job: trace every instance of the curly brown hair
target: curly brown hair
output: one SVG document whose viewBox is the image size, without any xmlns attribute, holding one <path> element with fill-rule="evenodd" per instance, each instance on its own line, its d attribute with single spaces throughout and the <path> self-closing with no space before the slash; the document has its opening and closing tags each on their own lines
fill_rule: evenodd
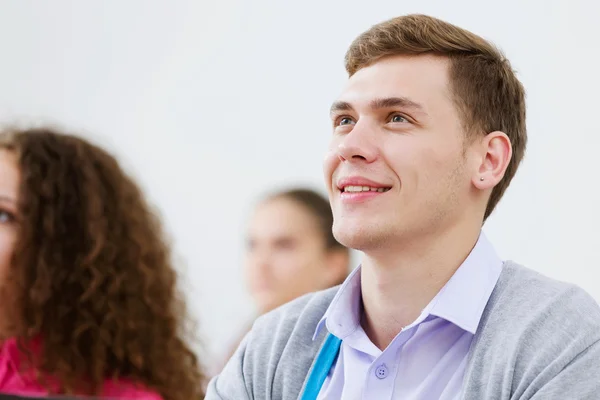
<svg viewBox="0 0 600 400">
<path fill-rule="evenodd" d="M 41 336 L 43 345 L 39 355 L 30 356 L 40 377 L 50 376 L 59 382 L 61 394 L 99 394 L 106 379 L 126 379 L 156 391 L 166 400 L 187 400 L 203 398 L 204 377 L 197 357 L 187 343 L 193 336 L 182 295 L 178 289 L 176 272 L 159 220 L 147 204 L 139 187 L 124 172 L 115 158 L 99 147 L 81 138 L 48 128 L 0 131 L 0 148 L 16 154 L 21 174 L 17 245 L 11 267 L 11 287 L 17 290 L 13 297 L 18 316 L 20 337 L 27 341 Z"/>
</svg>

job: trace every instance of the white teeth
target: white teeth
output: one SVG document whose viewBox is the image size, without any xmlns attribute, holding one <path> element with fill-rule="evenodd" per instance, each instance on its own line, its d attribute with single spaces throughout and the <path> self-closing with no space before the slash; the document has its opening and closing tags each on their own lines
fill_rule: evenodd
<svg viewBox="0 0 600 400">
<path fill-rule="evenodd" d="M 347 186 L 343 188 L 344 193 L 345 192 L 367 192 L 371 191 L 376 192 L 384 192 L 390 189 L 388 188 L 377 188 L 366 186 Z"/>
</svg>

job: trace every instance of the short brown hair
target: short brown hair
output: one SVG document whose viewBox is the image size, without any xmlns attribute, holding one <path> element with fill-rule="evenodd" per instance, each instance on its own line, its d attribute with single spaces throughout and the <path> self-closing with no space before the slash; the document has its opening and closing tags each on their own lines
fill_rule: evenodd
<svg viewBox="0 0 600 400">
<path fill-rule="evenodd" d="M 455 103 L 461 115 L 467 132 L 485 134 L 495 131 L 502 131 L 510 138 L 513 154 L 503 179 L 493 190 L 484 215 L 484 221 L 491 214 L 513 178 L 524 155 L 527 141 L 525 91 L 504 55 L 492 44 L 480 37 L 468 31 L 446 22 L 426 15 L 408 15 L 395 18 L 376 25 L 356 38 L 346 53 L 345 64 L 347 72 L 351 76 L 362 68 L 370 65 L 387 56 L 398 55 L 414 55 L 431 54 L 450 58 L 450 83 Z"/>
<path fill-rule="evenodd" d="M 0 130 L 0 148 L 15 154 L 21 175 L 17 221 L 18 239 L 9 273 L 10 286 L 8 298 L 1 301 L 6 307 L 6 300 L 14 303 L 16 328 L 25 348 L 31 340 L 42 338 L 41 354 L 25 354 L 38 372 L 42 382 L 58 379 L 60 393 L 98 395 L 106 378 L 127 379 L 156 391 L 166 400 L 203 399 L 203 373 L 188 340 L 192 337 L 182 294 L 177 288 L 177 272 L 171 260 L 170 247 L 163 236 L 161 224 L 137 185 L 122 169 L 115 158 L 99 147 L 81 138 L 47 128 Z"/>
</svg>

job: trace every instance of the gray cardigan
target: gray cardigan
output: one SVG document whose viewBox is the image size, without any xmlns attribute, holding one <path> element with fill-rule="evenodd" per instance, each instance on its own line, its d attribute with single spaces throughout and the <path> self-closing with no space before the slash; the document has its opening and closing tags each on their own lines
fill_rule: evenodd
<svg viewBox="0 0 600 400">
<path fill-rule="evenodd" d="M 600 399 L 600 308 L 593 298 L 576 286 L 556 281 L 511 262 L 506 262 L 495 288 L 487 304 L 470 349 L 461 400 L 528 400 L 568 400 Z M 324 328 L 313 342 L 316 326 L 335 295 L 337 288 L 324 291 L 304 296 L 259 318 L 221 374 L 210 382 L 206 400 L 241 400 L 297 400 L 301 394 L 314 360 L 327 334 Z"/>
</svg>

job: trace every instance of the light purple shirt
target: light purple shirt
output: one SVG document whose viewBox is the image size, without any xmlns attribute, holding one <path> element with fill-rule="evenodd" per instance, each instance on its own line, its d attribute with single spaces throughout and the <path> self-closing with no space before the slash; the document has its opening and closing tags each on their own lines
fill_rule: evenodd
<svg viewBox="0 0 600 400">
<path fill-rule="evenodd" d="M 317 327 L 315 337 L 324 324 L 328 331 L 342 340 L 339 355 L 320 391 L 318 399 L 366 399 L 454 400 L 459 398 L 469 349 L 484 309 L 500 275 L 503 264 L 482 232 L 477 243 L 467 258 L 447 283 L 424 309 L 416 320 L 401 331 L 384 351 L 379 350 L 368 338 L 360 324 L 361 306 L 361 276 L 359 267 L 346 279 Z"/>
</svg>

